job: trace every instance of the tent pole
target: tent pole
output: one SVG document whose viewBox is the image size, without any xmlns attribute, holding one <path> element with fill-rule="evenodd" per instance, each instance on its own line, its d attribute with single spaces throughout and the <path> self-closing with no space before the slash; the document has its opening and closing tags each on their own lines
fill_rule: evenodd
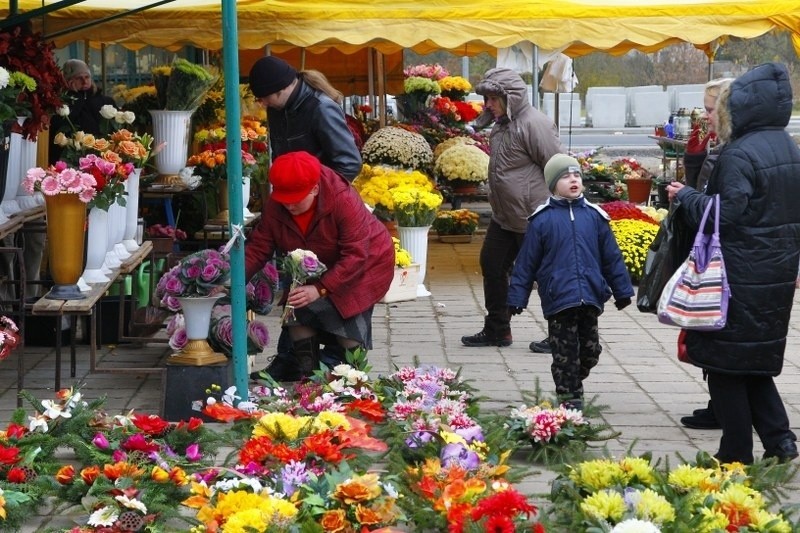
<svg viewBox="0 0 800 533">
<path fill-rule="evenodd" d="M 367 51 L 367 81 L 368 85 L 367 90 L 367 104 L 374 110 L 376 110 L 375 87 L 375 52 L 374 48 L 368 46 Z"/>
<path fill-rule="evenodd" d="M 228 180 L 229 209 L 229 234 L 234 235 L 234 243 L 230 251 L 231 273 L 231 296 L 233 375 L 239 401 L 248 399 L 248 373 L 245 291 L 244 252 L 244 234 L 232 232 L 235 227 L 243 228 L 243 215 L 242 182 L 238 177 L 242 176 L 242 157 L 227 157 L 227 175 L 233 178 Z M 238 37 L 236 0 L 222 0 L 223 59 L 225 90 L 225 117 L 227 125 L 240 124 Z M 226 135 L 227 154 L 241 154 L 241 139 L 239 135 Z"/>
<path fill-rule="evenodd" d="M 376 68 L 377 72 L 376 74 L 378 86 L 377 89 L 378 98 L 381 104 L 380 123 L 381 128 L 386 125 L 386 102 L 385 71 L 385 58 L 383 53 L 376 50 L 375 53 L 377 61 L 376 62 Z M 372 109 L 378 109 L 374 105 Z"/>
<path fill-rule="evenodd" d="M 532 64 L 531 68 L 532 76 L 532 104 L 534 108 L 539 109 L 539 73 L 538 64 L 539 60 L 538 58 L 539 54 L 538 45 L 534 44 L 533 47 Z"/>
</svg>

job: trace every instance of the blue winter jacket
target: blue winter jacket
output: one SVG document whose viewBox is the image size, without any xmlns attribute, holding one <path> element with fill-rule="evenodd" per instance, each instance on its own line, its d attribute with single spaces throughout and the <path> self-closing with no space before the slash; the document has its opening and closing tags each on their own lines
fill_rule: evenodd
<svg viewBox="0 0 800 533">
<path fill-rule="evenodd" d="M 516 259 L 512 275 L 508 298 L 508 306 L 526 308 L 533 285 L 537 281 L 544 318 L 548 318 L 562 310 L 583 305 L 592 305 L 602 312 L 605 303 L 613 293 L 615 300 L 634 297 L 634 290 L 619 248 L 609 226 L 609 217 L 602 209 L 586 201 L 583 197 L 573 200 L 551 197 L 531 215 L 522 248 Z"/>
</svg>

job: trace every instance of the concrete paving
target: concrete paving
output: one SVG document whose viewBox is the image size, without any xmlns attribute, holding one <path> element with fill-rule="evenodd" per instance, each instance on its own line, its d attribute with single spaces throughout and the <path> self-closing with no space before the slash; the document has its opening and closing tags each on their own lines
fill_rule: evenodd
<svg viewBox="0 0 800 533">
<path fill-rule="evenodd" d="M 478 234 L 469 244 L 443 244 L 430 236 L 425 284 L 433 295 L 411 301 L 377 305 L 373 314 L 374 348 L 369 357 L 375 375 L 386 373 L 397 367 L 419 363 L 458 368 L 485 399 L 481 402 L 482 410 L 503 411 L 523 402 L 524 394 L 533 390 L 537 382 L 546 395 L 554 394 L 549 355 L 530 353 L 528 343 L 546 337 L 546 324 L 534 293 L 530 307 L 512 321 L 514 344 L 505 348 L 472 348 L 461 346 L 460 337 L 480 331 L 484 317 L 482 283 L 478 259 L 482 236 Z M 605 445 L 613 456 L 651 451 L 656 458 L 668 458 L 674 463 L 678 455 L 691 460 L 698 451 L 716 452 L 720 432 L 685 429 L 678 419 L 705 405 L 709 397 L 700 369 L 678 362 L 676 355 L 677 329 L 659 324 L 654 315 L 639 313 L 634 304 L 621 312 L 609 305 L 600 319 L 600 335 L 603 348 L 600 361 L 585 384 L 586 395 L 605 407 L 602 418 L 622 434 Z M 106 395 L 108 412 L 134 409 L 158 413 L 161 404 L 162 378 L 158 375 L 89 374 L 87 346 L 79 346 L 76 378 L 69 378 L 68 349 L 65 356 L 63 385 L 80 384 L 87 399 Z M 795 428 L 800 421 L 800 329 L 795 322 L 790 328 L 784 373 L 776 380 Z M 105 345 L 102 349 L 102 365 L 160 366 L 170 351 L 164 343 Z M 25 347 L 26 388 L 41 399 L 53 396 L 54 349 L 46 347 Z M 0 427 L 8 420 L 16 404 L 16 354 L 0 364 Z M 554 472 L 536 465 L 521 485 L 522 491 L 539 497 L 548 492 Z M 273 353 L 279 320 L 275 312 L 266 318 L 274 339 L 265 354 Z M 756 437 L 756 455 L 763 453 Z"/>
</svg>

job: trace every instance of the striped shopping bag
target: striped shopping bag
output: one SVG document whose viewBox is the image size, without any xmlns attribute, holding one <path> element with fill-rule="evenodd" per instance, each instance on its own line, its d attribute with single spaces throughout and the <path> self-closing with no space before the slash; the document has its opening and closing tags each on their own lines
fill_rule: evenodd
<svg viewBox="0 0 800 533">
<path fill-rule="evenodd" d="M 667 283 L 659 300 L 657 312 L 660 323 L 678 326 L 685 329 L 708 331 L 725 328 L 730 290 L 728 285 L 719 237 L 719 195 L 715 195 L 706 207 L 690 255 Z M 708 236 L 703 231 L 712 207 L 714 208 L 714 232 Z"/>
</svg>

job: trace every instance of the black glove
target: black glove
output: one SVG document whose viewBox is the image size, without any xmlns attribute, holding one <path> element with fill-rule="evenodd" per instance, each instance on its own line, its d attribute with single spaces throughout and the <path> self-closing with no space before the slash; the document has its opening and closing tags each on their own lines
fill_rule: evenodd
<svg viewBox="0 0 800 533">
<path fill-rule="evenodd" d="M 617 299 L 614 303 L 616 307 L 619 311 L 623 309 L 631 304 L 631 298 L 623 298 L 621 299 Z"/>
<path fill-rule="evenodd" d="M 510 315 L 512 316 L 521 314 L 524 310 L 525 309 L 521 307 L 509 306 L 508 309 Z"/>
</svg>

